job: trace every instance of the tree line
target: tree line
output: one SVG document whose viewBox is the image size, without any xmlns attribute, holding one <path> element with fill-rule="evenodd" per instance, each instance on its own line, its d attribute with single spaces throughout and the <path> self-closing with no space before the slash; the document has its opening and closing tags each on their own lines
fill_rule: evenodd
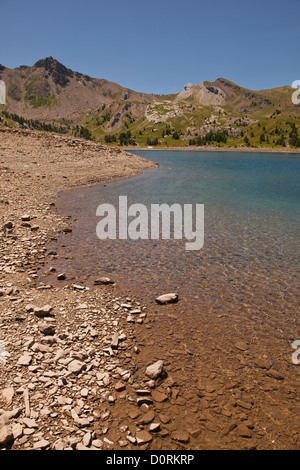
<svg viewBox="0 0 300 470">
<path fill-rule="evenodd" d="M 3 109 L 2 113 L 4 117 L 18 123 L 22 126 L 26 125 L 30 128 L 36 130 L 59 133 L 61 134 L 65 134 L 69 132 L 69 127 L 63 126 L 62 125 L 58 126 L 35 119 L 27 119 L 14 113 L 9 113 L 8 111 L 4 110 Z"/>
</svg>

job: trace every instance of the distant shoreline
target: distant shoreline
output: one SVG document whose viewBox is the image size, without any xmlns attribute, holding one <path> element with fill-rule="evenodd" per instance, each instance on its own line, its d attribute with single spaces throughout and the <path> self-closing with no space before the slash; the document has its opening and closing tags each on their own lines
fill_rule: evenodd
<svg viewBox="0 0 300 470">
<path fill-rule="evenodd" d="M 234 148 L 236 147 L 211 147 L 213 146 L 208 147 L 204 146 L 200 147 L 193 146 L 181 147 L 172 147 L 155 146 L 151 147 L 126 147 L 126 151 L 139 150 L 167 150 L 190 151 L 205 151 L 240 152 L 247 152 L 251 153 L 255 152 L 264 153 L 280 153 L 287 154 L 291 153 L 300 155 L 300 149 L 282 149 L 266 148 L 244 147 Z"/>
</svg>

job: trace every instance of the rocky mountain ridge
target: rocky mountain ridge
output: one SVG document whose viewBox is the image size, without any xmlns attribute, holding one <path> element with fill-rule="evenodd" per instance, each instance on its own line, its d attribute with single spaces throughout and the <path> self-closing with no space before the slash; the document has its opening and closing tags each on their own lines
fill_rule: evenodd
<svg viewBox="0 0 300 470">
<path fill-rule="evenodd" d="M 218 133 L 225 132 L 227 137 L 240 140 L 231 141 L 232 145 L 244 145 L 253 138 L 253 144 L 266 142 L 259 127 L 265 128 L 265 134 L 269 134 L 269 143 L 276 145 L 278 141 L 288 143 L 290 133 L 299 127 L 299 106 L 294 105 L 291 100 L 293 89 L 288 86 L 267 90 L 255 91 L 244 88 L 224 78 L 219 78 L 213 82 L 205 81 L 197 85 L 188 83 L 180 93 L 166 95 L 159 95 L 137 92 L 105 79 L 93 78 L 87 75 L 71 70 L 52 57 L 48 57 L 38 61 L 32 66 L 21 66 L 12 70 L 0 64 L 0 80 L 4 80 L 6 87 L 6 105 L 0 106 L 0 112 L 4 113 L 4 123 L 11 124 L 8 119 L 15 121 L 15 115 L 22 118 L 16 120 L 23 126 L 28 120 L 64 126 L 68 132 L 108 143 L 147 145 L 178 145 L 186 145 L 195 138 L 206 136 L 208 132 Z M 35 128 L 35 123 L 26 124 Z M 125 138 L 120 139 L 121 134 L 125 134 Z"/>
</svg>

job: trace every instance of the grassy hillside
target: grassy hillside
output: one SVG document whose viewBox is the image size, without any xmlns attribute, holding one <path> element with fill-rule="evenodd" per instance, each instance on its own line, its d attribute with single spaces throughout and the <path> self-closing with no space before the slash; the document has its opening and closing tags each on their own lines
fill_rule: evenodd
<svg viewBox="0 0 300 470">
<path fill-rule="evenodd" d="M 214 82 L 204 82 L 199 85 L 187 84 L 182 92 L 170 95 L 154 95 L 139 93 L 103 79 L 95 79 L 69 69 L 51 57 L 38 61 L 33 67 L 23 66 L 16 69 L 10 69 L 0 66 L 0 79 L 5 81 L 7 89 L 7 104 L 0 106 L 0 117 L 3 124 L 10 126 L 17 126 L 68 133 L 116 146 L 166 147 L 202 146 L 280 148 L 292 149 L 300 148 L 300 105 L 294 105 L 291 98 L 294 90 L 288 86 L 274 89 L 257 91 L 246 89 L 223 78 L 219 78 Z"/>
</svg>

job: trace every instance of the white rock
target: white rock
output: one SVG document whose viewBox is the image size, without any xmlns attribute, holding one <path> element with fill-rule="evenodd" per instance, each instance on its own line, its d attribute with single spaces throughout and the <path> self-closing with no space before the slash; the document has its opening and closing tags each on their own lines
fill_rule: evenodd
<svg viewBox="0 0 300 470">
<path fill-rule="evenodd" d="M 77 360 L 74 360 L 68 364 L 68 371 L 74 374 L 78 374 L 84 370 L 86 366 L 85 363 L 82 362 Z"/>
<path fill-rule="evenodd" d="M 40 449 L 44 449 L 48 447 L 50 445 L 49 441 L 48 441 L 44 439 L 43 439 L 39 441 L 35 443 L 34 442 L 33 448 L 36 450 Z"/>
<path fill-rule="evenodd" d="M 1 391 L 1 395 L 4 400 L 9 404 L 12 403 L 13 395 L 14 397 L 14 388 L 12 387 L 8 387 L 2 390 Z"/>
<path fill-rule="evenodd" d="M 178 301 L 178 294 L 176 293 L 170 293 L 162 295 L 155 299 L 157 303 L 162 304 L 173 303 Z"/>
<path fill-rule="evenodd" d="M 148 377 L 152 379 L 156 379 L 162 373 L 164 364 L 162 360 L 160 360 L 155 363 L 147 367 L 145 373 Z"/>
<path fill-rule="evenodd" d="M 19 359 L 17 363 L 18 365 L 25 366 L 29 366 L 32 360 L 32 356 L 26 352 L 19 358 Z"/>
</svg>

